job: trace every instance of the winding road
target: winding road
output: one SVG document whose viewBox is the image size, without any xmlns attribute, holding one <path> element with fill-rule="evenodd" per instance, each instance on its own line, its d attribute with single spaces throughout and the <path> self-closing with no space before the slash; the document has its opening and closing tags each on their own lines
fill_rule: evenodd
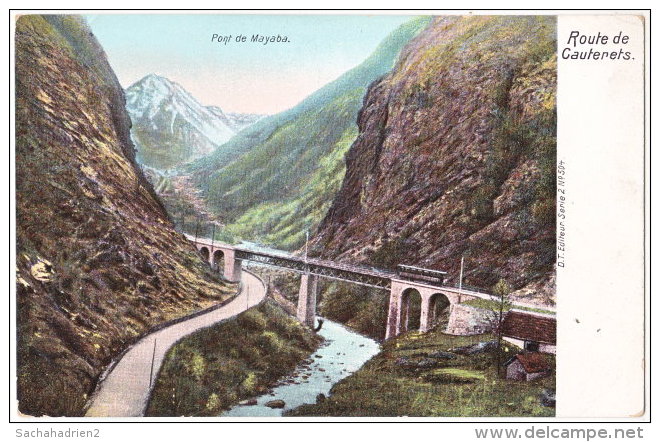
<svg viewBox="0 0 660 442">
<path fill-rule="evenodd" d="M 86 417 L 136 417 L 143 416 L 147 405 L 151 390 L 167 350 L 179 340 L 187 335 L 232 317 L 260 303 L 266 295 L 265 285 L 257 276 L 243 269 L 241 280 L 241 291 L 231 302 L 219 308 L 172 325 L 145 336 L 126 352 L 101 382 L 97 390 L 90 400 L 90 405 L 86 413 Z"/>
</svg>

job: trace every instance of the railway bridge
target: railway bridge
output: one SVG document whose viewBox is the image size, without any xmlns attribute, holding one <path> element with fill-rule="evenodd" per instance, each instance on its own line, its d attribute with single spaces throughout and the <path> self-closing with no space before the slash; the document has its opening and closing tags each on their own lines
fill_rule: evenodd
<svg viewBox="0 0 660 442">
<path fill-rule="evenodd" d="M 285 269 L 301 274 L 297 311 L 298 319 L 310 327 L 314 327 L 319 277 L 337 280 L 389 291 L 389 303 L 386 333 L 386 340 L 408 330 L 411 294 L 417 292 L 421 298 L 420 332 L 428 331 L 441 311 L 448 307 L 452 312 L 452 306 L 471 299 L 494 299 L 492 295 L 477 291 L 461 289 L 443 284 L 444 272 L 407 266 L 402 266 L 405 271 L 396 273 L 371 267 L 344 264 L 328 260 L 301 257 L 282 251 L 264 251 L 238 246 L 229 245 L 187 235 L 188 239 L 194 243 L 201 256 L 214 268 L 222 272 L 227 280 L 235 282 L 240 281 L 242 262 Z M 405 270 L 414 275 L 416 280 L 407 278 Z"/>
</svg>

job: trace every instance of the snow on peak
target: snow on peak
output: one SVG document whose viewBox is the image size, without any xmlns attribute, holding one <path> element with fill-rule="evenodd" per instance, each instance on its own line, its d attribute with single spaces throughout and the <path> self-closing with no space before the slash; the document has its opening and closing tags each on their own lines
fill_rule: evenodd
<svg viewBox="0 0 660 442">
<path fill-rule="evenodd" d="M 133 121 L 142 121 L 144 125 L 157 127 L 156 120 L 169 122 L 168 127 L 159 127 L 158 129 L 173 132 L 175 120 L 182 119 L 214 144 L 219 146 L 227 141 L 237 132 L 219 108 L 213 111 L 203 106 L 182 87 L 178 84 L 156 74 L 149 74 L 129 87 L 126 92 L 127 109 Z"/>
</svg>

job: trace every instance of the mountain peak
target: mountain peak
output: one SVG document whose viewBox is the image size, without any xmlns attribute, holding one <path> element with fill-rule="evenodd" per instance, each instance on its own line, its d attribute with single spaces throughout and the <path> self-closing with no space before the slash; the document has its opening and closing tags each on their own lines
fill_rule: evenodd
<svg viewBox="0 0 660 442">
<path fill-rule="evenodd" d="M 139 85 L 148 85 L 156 83 L 160 83 L 169 85 L 173 85 L 175 83 L 163 76 L 153 73 L 151 73 L 146 75 L 132 84 L 129 88 Z"/>
<path fill-rule="evenodd" d="M 180 85 L 163 76 L 152 73 L 147 75 L 127 88 L 125 92 L 127 109 L 133 123 L 132 135 L 138 151 L 138 159 L 146 165 L 160 169 L 174 167 L 207 154 L 227 141 L 243 128 L 257 120 L 261 116 L 249 116 L 225 114 L 221 108 L 214 106 L 205 107 Z"/>
</svg>

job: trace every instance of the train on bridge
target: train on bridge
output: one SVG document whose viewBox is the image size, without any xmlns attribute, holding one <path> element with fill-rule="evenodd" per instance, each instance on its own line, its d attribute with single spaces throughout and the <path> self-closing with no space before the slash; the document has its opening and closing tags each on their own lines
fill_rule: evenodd
<svg viewBox="0 0 660 442">
<path fill-rule="evenodd" d="M 423 282 L 438 286 L 442 285 L 447 274 L 447 272 L 406 265 L 399 264 L 396 269 L 396 273 L 400 278 L 413 281 Z"/>
</svg>

